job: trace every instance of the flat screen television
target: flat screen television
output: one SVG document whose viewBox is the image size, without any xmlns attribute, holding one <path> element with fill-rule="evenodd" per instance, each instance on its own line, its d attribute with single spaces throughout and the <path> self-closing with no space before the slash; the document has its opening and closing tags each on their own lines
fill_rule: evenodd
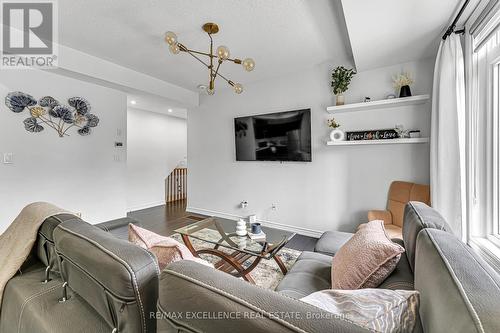
<svg viewBox="0 0 500 333">
<path fill-rule="evenodd" d="M 234 121 L 235 128 L 236 158 L 237 161 L 292 161 L 311 162 L 312 158 L 311 153 L 311 113 L 310 109 L 299 110 L 235 118 Z"/>
</svg>

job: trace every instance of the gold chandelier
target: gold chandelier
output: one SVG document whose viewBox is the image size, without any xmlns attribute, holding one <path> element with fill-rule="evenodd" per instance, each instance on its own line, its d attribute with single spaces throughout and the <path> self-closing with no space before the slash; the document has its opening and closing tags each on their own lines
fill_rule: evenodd
<svg viewBox="0 0 500 333">
<path fill-rule="evenodd" d="M 228 47 L 222 45 L 217 47 L 215 55 L 213 48 L 213 40 L 212 35 L 217 33 L 219 29 L 218 25 L 214 23 L 205 23 L 202 28 L 208 35 L 210 39 L 210 46 L 209 53 L 192 50 L 177 41 L 177 35 L 173 32 L 169 31 L 165 33 L 165 40 L 169 45 L 169 49 L 172 54 L 178 54 L 181 52 L 186 52 L 203 64 L 209 69 L 209 84 L 207 89 L 207 93 L 212 96 L 215 92 L 215 81 L 217 77 L 219 77 L 226 81 L 234 89 L 235 93 L 240 94 L 243 92 L 243 86 L 239 83 L 235 83 L 218 72 L 223 62 L 228 61 L 232 62 L 236 64 L 241 64 L 246 71 L 251 72 L 255 67 L 255 63 L 253 59 L 249 58 L 242 60 L 237 58 L 231 59 Z M 209 62 L 207 63 L 197 55 L 209 57 Z"/>
</svg>

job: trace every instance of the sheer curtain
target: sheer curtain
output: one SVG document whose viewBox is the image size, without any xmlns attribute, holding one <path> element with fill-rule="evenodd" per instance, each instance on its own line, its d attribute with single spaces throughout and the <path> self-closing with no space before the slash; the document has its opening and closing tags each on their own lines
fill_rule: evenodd
<svg viewBox="0 0 500 333">
<path fill-rule="evenodd" d="M 463 200 L 465 185 L 465 76 L 464 61 L 460 37 L 452 33 L 446 40 L 441 41 L 436 60 L 434 76 L 431 124 L 430 164 L 431 196 L 432 207 L 436 208 L 451 226 L 458 237 L 462 237 L 462 216 L 465 216 L 464 211 L 465 205 Z"/>
</svg>

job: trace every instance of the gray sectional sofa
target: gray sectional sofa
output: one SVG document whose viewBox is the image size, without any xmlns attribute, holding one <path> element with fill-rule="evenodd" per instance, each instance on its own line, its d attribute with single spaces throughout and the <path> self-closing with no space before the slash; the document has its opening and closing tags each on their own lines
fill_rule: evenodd
<svg viewBox="0 0 500 333">
<path fill-rule="evenodd" d="M 32 253 L 17 275 L 8 282 L 4 291 L 0 316 L 0 333 L 78 333 L 137 333 L 156 332 L 156 318 L 150 314 L 155 313 L 158 293 L 158 279 L 159 271 L 156 262 L 151 253 L 115 236 L 121 236 L 127 229 L 128 223 L 135 223 L 129 219 L 122 219 L 94 226 L 68 214 L 60 214 L 45 220 L 39 231 L 36 245 Z"/>
<path fill-rule="evenodd" d="M 313 252 L 303 252 L 295 264 L 274 291 L 264 289 L 192 261 L 182 261 L 169 265 L 161 274 L 151 253 L 126 241 L 127 227 L 134 220 L 124 219 L 93 226 L 71 215 L 61 214 L 48 219 L 42 225 L 32 254 L 15 277 L 8 282 L 4 292 L 0 316 L 0 333 L 43 333 L 90 332 L 94 333 L 171 332 L 311 332 L 368 332 L 365 328 L 298 300 L 312 292 L 330 288 L 331 257 L 352 235 L 345 233 L 326 233 Z M 500 332 L 500 277 L 467 246 L 450 233 L 450 228 L 436 211 L 422 203 L 410 203 L 406 206 L 402 245 L 407 249 L 395 270 L 379 287 L 390 289 L 414 289 L 420 292 L 420 320 L 414 332 Z"/>
<path fill-rule="evenodd" d="M 274 291 L 265 290 L 223 273 L 193 262 L 181 261 L 170 265 L 161 273 L 158 304 L 159 313 L 158 332 L 366 332 L 364 328 L 300 301 L 299 298 L 316 291 L 330 288 L 331 255 L 349 238 L 349 234 L 338 234 L 330 233 L 328 242 L 321 242 L 316 249 L 323 252 L 303 252 L 296 263 Z M 433 333 L 450 332 L 500 332 L 500 277 L 466 245 L 452 234 L 448 225 L 436 211 L 422 203 L 410 202 L 405 209 L 402 245 L 407 249 L 396 269 L 379 287 L 391 289 L 414 289 L 420 291 L 420 324 L 414 330 Z"/>
</svg>

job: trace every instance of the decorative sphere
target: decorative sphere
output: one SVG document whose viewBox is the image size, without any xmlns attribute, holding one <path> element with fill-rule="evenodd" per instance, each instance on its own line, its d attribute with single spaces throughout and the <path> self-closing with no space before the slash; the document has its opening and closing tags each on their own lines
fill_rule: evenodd
<svg viewBox="0 0 500 333">
<path fill-rule="evenodd" d="M 177 43 L 175 44 L 171 44 L 169 47 L 170 52 L 173 54 L 178 54 L 180 51 L 180 49 Z"/>
<path fill-rule="evenodd" d="M 243 91 L 243 86 L 239 83 L 235 83 L 233 87 L 236 94 L 241 94 Z"/>
<path fill-rule="evenodd" d="M 255 66 L 255 63 L 253 59 L 251 58 L 247 58 L 243 60 L 242 65 L 243 66 L 245 70 L 249 72 L 254 70 Z"/>
<path fill-rule="evenodd" d="M 174 32 L 170 31 L 169 31 L 165 33 L 165 37 L 164 38 L 166 42 L 170 45 L 178 44 L 177 43 L 177 36 Z"/>
<path fill-rule="evenodd" d="M 222 60 L 226 60 L 230 57 L 230 53 L 229 49 L 225 46 L 219 46 L 217 49 L 217 56 Z"/>
</svg>

